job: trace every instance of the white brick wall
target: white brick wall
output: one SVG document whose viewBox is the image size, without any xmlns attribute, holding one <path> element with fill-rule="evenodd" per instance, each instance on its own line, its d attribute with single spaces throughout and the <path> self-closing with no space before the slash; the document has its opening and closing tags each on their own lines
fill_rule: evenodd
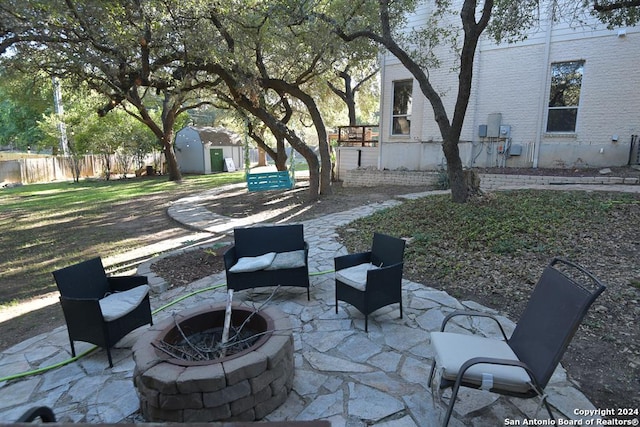
<svg viewBox="0 0 640 427">
<path fill-rule="evenodd" d="M 378 155 L 379 147 L 337 147 L 336 152 L 336 171 L 338 179 L 343 179 L 343 174 L 348 170 L 360 168 L 368 168 L 372 167 L 376 169 L 378 168 Z"/>
<path fill-rule="evenodd" d="M 506 159 L 506 166 L 529 167 L 536 163 L 538 167 L 600 167 L 627 164 L 631 134 L 640 134 L 640 71 L 640 27 L 627 28 L 625 37 L 617 37 L 617 30 L 608 30 L 601 25 L 597 29 L 583 28 L 572 29 L 567 23 L 555 23 L 552 32 L 548 35 L 546 22 L 523 43 L 496 46 L 484 38 L 476 55 L 474 84 L 461 138 L 461 158 L 466 166 L 495 166 L 503 159 L 495 153 L 498 143 L 477 137 L 478 125 L 486 124 L 489 113 L 502 113 L 502 124 L 511 125 L 512 143 L 522 146 L 522 156 Z M 415 81 L 411 135 L 407 137 L 390 137 L 393 81 L 412 77 L 395 58 L 387 57 L 383 63 L 383 92 L 381 104 L 381 168 L 394 169 L 404 168 L 420 170 L 431 169 L 442 162 L 441 139 L 430 103 L 424 98 Z M 569 135 L 546 134 L 545 130 L 549 87 L 550 63 L 584 59 L 584 73 L 576 133 Z M 457 91 L 457 72 L 452 72 L 448 59 L 442 68 L 429 70 L 430 80 L 443 98 L 450 120 Z M 411 20 L 412 26 L 425 19 L 428 8 L 422 8 Z M 618 142 L 611 141 L 613 134 L 618 136 Z M 455 23 L 459 25 L 459 18 L 454 15 Z"/>
</svg>

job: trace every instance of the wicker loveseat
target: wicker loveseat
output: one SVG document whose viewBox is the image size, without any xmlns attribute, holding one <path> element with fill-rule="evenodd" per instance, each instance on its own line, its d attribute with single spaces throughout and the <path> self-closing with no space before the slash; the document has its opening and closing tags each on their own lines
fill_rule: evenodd
<svg viewBox="0 0 640 427">
<path fill-rule="evenodd" d="M 308 261 L 308 244 L 304 241 L 303 224 L 293 224 L 291 225 L 264 226 L 241 228 L 234 229 L 234 244 L 224 254 L 227 287 L 235 291 L 260 287 L 279 286 L 290 286 L 307 288 L 307 298 L 310 299 Z"/>
</svg>

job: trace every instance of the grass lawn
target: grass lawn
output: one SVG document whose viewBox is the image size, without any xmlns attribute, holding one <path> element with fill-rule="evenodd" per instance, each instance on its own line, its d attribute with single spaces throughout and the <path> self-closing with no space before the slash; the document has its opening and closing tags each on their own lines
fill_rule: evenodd
<svg viewBox="0 0 640 427">
<path fill-rule="evenodd" d="M 187 176 L 182 183 L 169 182 L 165 176 L 108 181 L 98 180 L 83 180 L 78 183 L 64 182 L 28 185 L 0 190 L 0 234 L 2 241 L 0 248 L 0 307 L 56 290 L 51 271 L 98 254 L 106 257 L 145 245 L 144 234 L 154 219 L 143 211 L 148 204 L 163 205 L 189 194 L 203 191 L 217 186 L 244 181 L 244 172 L 209 175 Z M 126 227 L 127 222 L 135 218 L 143 225 L 139 227 Z"/>
</svg>

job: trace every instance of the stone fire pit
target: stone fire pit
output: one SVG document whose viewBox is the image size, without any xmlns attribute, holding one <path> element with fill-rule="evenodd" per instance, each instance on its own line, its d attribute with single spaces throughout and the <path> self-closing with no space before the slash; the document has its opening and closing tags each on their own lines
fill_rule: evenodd
<svg viewBox="0 0 640 427">
<path fill-rule="evenodd" d="M 190 362 L 174 358 L 152 347 L 153 343 L 176 335 L 175 320 L 187 329 L 199 328 L 206 329 L 211 327 L 212 319 L 224 318 L 225 306 L 204 305 L 178 313 L 175 319 L 171 316 L 155 325 L 137 341 L 132 351 L 135 363 L 134 381 L 140 400 L 141 413 L 147 421 L 166 422 L 252 421 L 262 419 L 285 401 L 292 387 L 294 373 L 293 342 L 291 327 L 288 317 L 280 311 L 271 307 L 262 310 L 252 318 L 252 329 L 265 333 L 250 349 L 215 360 Z M 234 307 L 232 313 L 232 325 L 238 326 L 253 312 L 247 307 Z"/>
</svg>

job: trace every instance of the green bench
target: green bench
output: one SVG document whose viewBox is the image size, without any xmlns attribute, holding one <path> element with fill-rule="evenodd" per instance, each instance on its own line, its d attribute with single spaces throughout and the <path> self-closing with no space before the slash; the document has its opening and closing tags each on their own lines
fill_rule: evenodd
<svg viewBox="0 0 640 427">
<path fill-rule="evenodd" d="M 294 180 L 291 175 L 293 175 L 288 171 L 277 171 L 273 172 L 265 172 L 249 174 L 247 176 L 247 185 L 249 191 L 261 191 L 281 189 L 290 189 L 294 187 Z"/>
</svg>

